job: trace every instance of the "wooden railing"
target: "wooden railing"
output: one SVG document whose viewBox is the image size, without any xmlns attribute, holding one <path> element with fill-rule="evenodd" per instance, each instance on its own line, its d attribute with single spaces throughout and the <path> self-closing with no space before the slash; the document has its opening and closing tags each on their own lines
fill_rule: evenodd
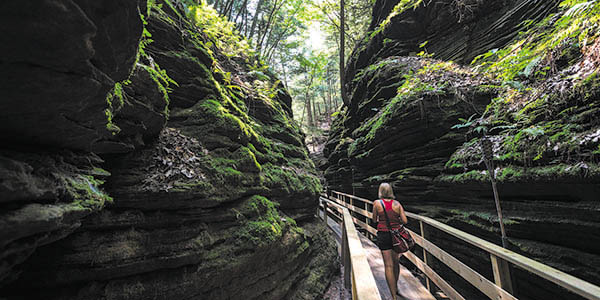
<svg viewBox="0 0 600 300">
<path fill-rule="evenodd" d="M 424 261 L 411 252 L 403 254 L 408 259 L 427 276 L 427 285 L 428 289 L 431 282 L 441 289 L 450 299 L 463 300 L 466 299 L 430 267 L 431 258 L 435 257 L 492 300 L 518 299 L 513 294 L 510 264 L 534 274 L 587 299 L 594 300 L 600 300 L 600 287 L 506 249 L 430 218 L 412 213 L 406 212 L 407 218 L 419 221 L 420 234 L 410 231 L 417 244 L 422 248 Z M 336 191 L 331 191 L 332 196 L 322 195 L 321 200 L 323 209 L 328 212 L 324 214 L 341 219 L 343 214 L 344 222 L 351 219 L 370 237 L 376 236 L 376 229 L 371 226 L 373 201 Z M 430 226 L 457 238 L 482 250 L 489 254 L 493 272 L 494 283 L 428 240 L 427 226 Z M 329 210 L 328 206 L 334 208 Z M 334 205 L 322 204 L 329 203 Z"/>
<path fill-rule="evenodd" d="M 348 209 L 342 206 L 336 207 L 336 213 L 327 207 L 329 206 L 326 201 L 320 205 L 323 214 L 323 218 L 326 224 L 328 217 L 335 217 L 341 223 L 342 233 L 342 237 L 341 241 L 342 247 L 342 261 L 344 268 L 344 284 L 347 289 L 352 289 L 352 300 L 381 300 L 381 297 L 369 265 L 357 231 L 352 218 Z"/>
</svg>

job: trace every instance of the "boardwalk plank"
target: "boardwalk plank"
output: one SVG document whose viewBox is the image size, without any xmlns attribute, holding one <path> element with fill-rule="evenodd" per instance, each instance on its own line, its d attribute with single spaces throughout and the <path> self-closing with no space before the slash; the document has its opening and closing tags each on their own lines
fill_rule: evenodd
<svg viewBox="0 0 600 300">
<path fill-rule="evenodd" d="M 387 283 L 385 279 L 385 274 L 383 260 L 381 253 L 377 246 L 371 241 L 361 234 L 359 236 L 364 250 L 365 250 L 369 264 L 373 273 L 377 285 L 380 293 L 383 299 L 392 299 Z M 400 272 L 398 284 L 398 290 L 404 299 L 409 300 L 436 300 L 431 294 L 421 283 L 418 279 L 414 277 L 410 271 L 400 264 Z M 339 246 L 339 241 L 341 238 L 341 229 L 338 223 L 328 217 L 328 226 L 332 229 Z M 322 212 L 320 212 L 321 216 L 322 218 Z"/>
</svg>

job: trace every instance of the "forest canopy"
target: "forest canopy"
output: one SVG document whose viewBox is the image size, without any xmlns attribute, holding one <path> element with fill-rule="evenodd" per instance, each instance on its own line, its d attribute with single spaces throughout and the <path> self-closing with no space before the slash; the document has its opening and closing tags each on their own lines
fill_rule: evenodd
<svg viewBox="0 0 600 300">
<path fill-rule="evenodd" d="M 322 124 L 331 122 L 331 116 L 341 107 L 340 78 L 339 64 L 340 56 L 340 1 L 332 0 L 186 0 L 181 2 L 190 15 L 206 34 L 213 35 L 220 34 L 219 39 L 212 39 L 223 45 L 216 45 L 231 55 L 242 52 L 254 58 L 257 64 L 268 66 L 272 72 L 278 74 L 281 80 L 288 88 L 294 99 L 293 106 L 294 116 L 308 133 L 319 133 Z M 364 35 L 369 25 L 373 0 L 345 0 L 344 5 L 344 33 L 345 59 Z"/>
</svg>

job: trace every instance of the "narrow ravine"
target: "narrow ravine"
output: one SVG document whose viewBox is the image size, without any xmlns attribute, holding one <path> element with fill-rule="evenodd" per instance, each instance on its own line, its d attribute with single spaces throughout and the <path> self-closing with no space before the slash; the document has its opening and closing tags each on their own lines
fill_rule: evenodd
<svg viewBox="0 0 600 300">
<path fill-rule="evenodd" d="M 328 228 L 315 214 L 322 191 L 336 190 L 375 200 L 380 183 L 389 181 L 403 207 L 501 245 L 500 222 L 490 179 L 496 181 L 509 249 L 600 286 L 600 0 L 343 0 L 104 0 L 0 0 L 0 267 L 0 299 L 128 299 L 241 299 L 274 300 L 349 299 L 350 291 L 343 288 L 338 245 Z M 515 268 L 515 297 L 525 300 L 582 299 Z M 491 279 L 490 256 L 433 230 L 428 238 L 478 272 Z M 434 259 L 430 265 L 468 299 L 487 298 Z M 491 158 L 484 159 L 483 145 L 490 145 Z"/>
</svg>

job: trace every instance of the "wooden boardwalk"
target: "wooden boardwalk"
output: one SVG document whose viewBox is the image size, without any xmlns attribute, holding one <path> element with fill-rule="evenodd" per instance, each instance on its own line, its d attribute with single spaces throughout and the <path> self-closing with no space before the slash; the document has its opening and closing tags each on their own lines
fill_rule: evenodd
<svg viewBox="0 0 600 300">
<path fill-rule="evenodd" d="M 438 273 L 427 262 L 436 258 L 492 300 L 515 300 L 519 299 L 513 294 L 511 267 L 516 267 L 529 272 L 531 276 L 537 276 L 584 298 L 590 300 L 600 300 L 600 287 L 548 266 L 428 217 L 406 212 L 408 219 L 419 222 L 419 232 L 409 231 L 423 252 L 423 261 L 412 252 L 408 252 L 403 255 L 427 276 L 427 285 L 433 284 L 443 292 L 444 298 L 455 300 L 463 300 L 467 299 L 450 284 Z M 380 252 L 374 244 L 358 232 L 357 227 L 370 236 L 376 235 L 377 231 L 371 225 L 373 201 L 337 191 L 330 191 L 330 196 L 324 194 L 320 197 L 319 214 L 323 218 L 323 210 L 327 211 L 327 221 L 329 226 L 342 242 L 342 259 L 344 263 L 344 283 L 346 287 L 352 286 L 353 298 L 361 300 L 380 299 L 387 299 L 391 297 L 384 278 L 384 269 Z M 489 253 L 493 279 L 480 274 L 426 238 L 431 227 Z M 406 269 L 401 266 L 401 271 L 398 289 L 405 299 L 435 299 Z M 337 224 L 335 220 L 342 221 L 343 227 Z"/>
<path fill-rule="evenodd" d="M 392 299 L 385 277 L 383 260 L 379 248 L 371 241 L 363 235 L 361 233 L 359 236 L 369 264 L 372 272 L 375 278 L 376 283 L 381 296 L 385 299 Z M 410 271 L 400 264 L 400 273 L 398 283 L 398 292 L 402 295 L 402 299 L 409 300 L 436 300 L 431 294 L 421 283 L 418 279 L 414 277 Z M 332 218 L 328 218 L 328 225 L 332 230 L 338 243 L 338 249 L 341 249 L 341 242 L 342 232 L 339 223 L 335 222 Z"/>
</svg>

